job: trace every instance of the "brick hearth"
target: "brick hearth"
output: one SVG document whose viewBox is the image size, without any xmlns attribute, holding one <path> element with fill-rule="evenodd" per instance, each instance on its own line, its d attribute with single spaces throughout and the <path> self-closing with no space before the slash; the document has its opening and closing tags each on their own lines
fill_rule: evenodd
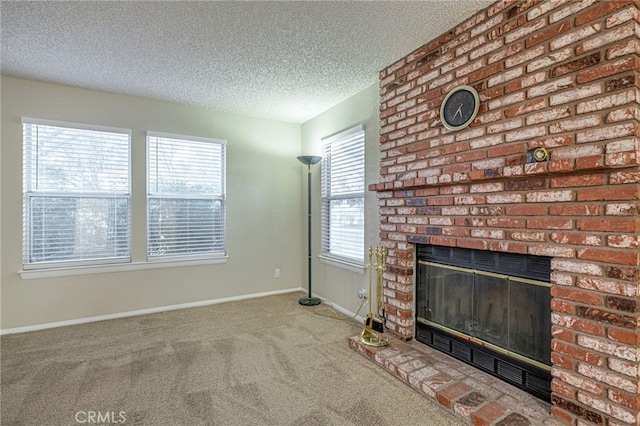
<svg viewBox="0 0 640 426">
<path fill-rule="evenodd" d="M 385 328 L 401 340 L 411 340 L 415 332 L 415 243 L 527 254 L 551 257 L 552 414 L 557 421 L 574 425 L 640 425 L 640 7 L 639 1 L 504 0 L 493 4 L 380 72 L 380 178 L 368 188 L 378 193 L 380 220 L 380 242 L 389 250 L 384 278 Z M 449 132 L 440 121 L 439 108 L 447 92 L 460 85 L 471 85 L 480 95 L 480 109 L 474 122 L 466 129 Z M 462 408 L 462 401 L 474 401 L 475 395 L 465 380 L 436 391 L 435 398 Z M 389 349 L 376 352 L 385 367 L 401 374 L 407 363 L 389 364 L 395 352 Z M 544 147 L 550 155 L 547 161 L 527 163 L 527 150 Z"/>
<path fill-rule="evenodd" d="M 550 404 L 544 402 L 479 370 L 469 366 L 453 358 L 417 342 L 406 342 L 391 338 L 390 345 L 382 347 L 373 347 L 362 344 L 357 336 L 349 338 L 349 345 L 364 356 L 370 359 L 427 398 L 437 403 L 460 419 L 476 426 L 519 426 L 536 425 L 559 426 L 563 423 L 553 418 L 550 413 Z"/>
</svg>

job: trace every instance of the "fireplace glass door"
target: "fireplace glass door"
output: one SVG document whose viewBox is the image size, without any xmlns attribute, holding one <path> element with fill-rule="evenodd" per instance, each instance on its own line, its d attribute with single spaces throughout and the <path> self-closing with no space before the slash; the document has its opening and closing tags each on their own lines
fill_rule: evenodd
<svg viewBox="0 0 640 426">
<path fill-rule="evenodd" d="M 550 297 L 549 284 L 532 280 L 493 273 L 419 261 L 421 270 L 419 286 L 425 294 L 417 300 L 418 319 L 494 346 L 499 350 L 503 350 L 546 365 L 550 365 Z"/>
</svg>

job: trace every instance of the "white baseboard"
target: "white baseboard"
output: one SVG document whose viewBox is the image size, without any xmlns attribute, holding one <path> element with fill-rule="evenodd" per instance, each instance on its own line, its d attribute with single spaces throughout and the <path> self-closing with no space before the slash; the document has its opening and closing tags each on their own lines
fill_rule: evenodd
<svg viewBox="0 0 640 426">
<path fill-rule="evenodd" d="M 183 309 L 206 306 L 222 303 L 263 297 L 294 292 L 304 292 L 304 288 L 293 288 L 289 289 L 279 290 L 215 299 L 179 304 L 110 314 L 75 319 L 56 322 L 4 329 L 0 330 L 0 335 L 20 333 L 35 331 L 66 326 L 82 324 L 113 319 L 137 316 L 162 312 Z"/>
</svg>

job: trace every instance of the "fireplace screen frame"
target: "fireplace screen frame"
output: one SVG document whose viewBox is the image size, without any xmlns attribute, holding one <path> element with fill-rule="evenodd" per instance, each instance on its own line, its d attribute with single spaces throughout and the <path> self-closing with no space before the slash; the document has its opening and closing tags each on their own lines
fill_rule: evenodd
<svg viewBox="0 0 640 426">
<path fill-rule="evenodd" d="M 506 335 L 506 339 L 488 333 L 479 333 L 474 330 L 482 327 L 483 323 L 476 305 L 470 307 L 471 315 L 457 320 L 467 323 L 464 328 L 444 325 L 447 321 L 433 321 L 429 318 L 424 318 L 417 311 L 417 320 L 423 324 L 427 324 L 481 345 L 534 365 L 540 368 L 550 370 L 551 363 L 550 358 L 550 330 L 548 330 L 549 344 L 545 349 L 539 348 L 537 353 L 544 352 L 544 356 L 539 356 L 538 359 L 526 355 L 524 351 L 520 352 L 508 349 L 511 345 L 508 341 L 512 337 L 508 331 L 503 330 L 501 334 Z M 458 267 L 419 260 L 420 265 L 467 273 L 473 280 L 478 276 L 491 278 L 508 282 L 508 291 L 511 287 L 511 283 L 523 284 L 540 287 L 551 288 L 551 283 L 478 270 Z M 468 303 L 477 303 L 479 299 L 472 296 Z M 474 293 L 476 285 L 471 283 L 470 290 Z M 502 346 L 497 342 L 501 340 L 506 342 Z M 505 312 L 507 319 L 512 317 Z M 532 320 L 532 326 L 534 329 L 536 325 Z M 478 284 L 480 287 L 487 284 Z M 493 305 L 489 303 L 489 309 Z M 508 293 L 507 297 L 512 296 Z"/>
<path fill-rule="evenodd" d="M 546 401 L 550 401 L 551 365 L 550 355 L 551 351 L 550 258 L 458 248 L 418 245 L 416 263 L 416 283 L 415 336 L 416 340 L 483 370 Z M 549 301 L 548 318 L 544 317 L 540 324 L 531 323 L 529 333 L 535 335 L 535 326 L 548 328 L 548 347 L 538 347 L 546 341 L 544 335 L 538 339 L 535 354 L 538 359 L 529 358 L 530 354 L 520 347 L 520 352 L 511 350 L 508 344 L 501 346 L 512 337 L 505 337 L 504 330 L 486 334 L 488 324 L 500 324 L 499 317 L 504 314 L 503 307 L 498 303 L 494 306 L 493 321 L 485 321 L 492 309 L 485 302 L 474 300 L 461 302 L 449 300 L 447 313 L 441 308 L 439 312 L 427 310 L 426 281 L 424 276 L 428 267 L 439 268 L 438 272 L 447 271 L 459 280 L 458 291 L 469 291 L 477 285 L 473 281 L 480 277 L 494 283 L 507 284 L 509 297 L 512 283 L 524 285 L 541 298 L 542 302 Z M 479 304 L 476 308 L 479 319 L 471 315 L 474 303 Z M 435 297 L 444 296 L 446 292 L 443 287 Z M 522 297 L 516 306 L 523 312 Z M 477 333 L 470 331 L 477 327 L 483 329 Z M 472 282 L 471 287 L 465 285 L 465 279 Z M 512 335 L 511 323 L 507 334 Z M 509 319 L 513 316 L 509 306 Z M 536 286 L 532 291 L 527 286 Z M 502 269 L 507 273 L 497 273 Z M 522 333 L 517 333 L 521 341 Z"/>
</svg>

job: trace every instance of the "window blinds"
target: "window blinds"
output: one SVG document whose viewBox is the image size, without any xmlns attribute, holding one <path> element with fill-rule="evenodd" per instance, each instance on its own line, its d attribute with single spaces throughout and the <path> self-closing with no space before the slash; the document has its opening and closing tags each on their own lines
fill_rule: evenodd
<svg viewBox="0 0 640 426">
<path fill-rule="evenodd" d="M 149 132 L 147 138 L 148 167 L 147 171 L 148 187 L 148 197 L 147 212 L 148 217 L 147 256 L 149 260 L 206 257 L 214 255 L 224 255 L 225 249 L 225 146 L 224 141 L 167 135 Z"/>
<path fill-rule="evenodd" d="M 80 265 L 126 261 L 130 261 L 130 133 L 126 130 L 100 128 L 24 118 L 23 124 L 23 261 L 25 269 L 71 265 Z"/>
<path fill-rule="evenodd" d="M 363 126 L 358 126 L 323 141 L 322 186 L 321 191 L 322 203 L 321 212 L 322 216 L 321 227 L 321 249 L 323 255 L 356 264 L 364 264 L 364 221 L 365 155 L 364 130 Z"/>
</svg>

